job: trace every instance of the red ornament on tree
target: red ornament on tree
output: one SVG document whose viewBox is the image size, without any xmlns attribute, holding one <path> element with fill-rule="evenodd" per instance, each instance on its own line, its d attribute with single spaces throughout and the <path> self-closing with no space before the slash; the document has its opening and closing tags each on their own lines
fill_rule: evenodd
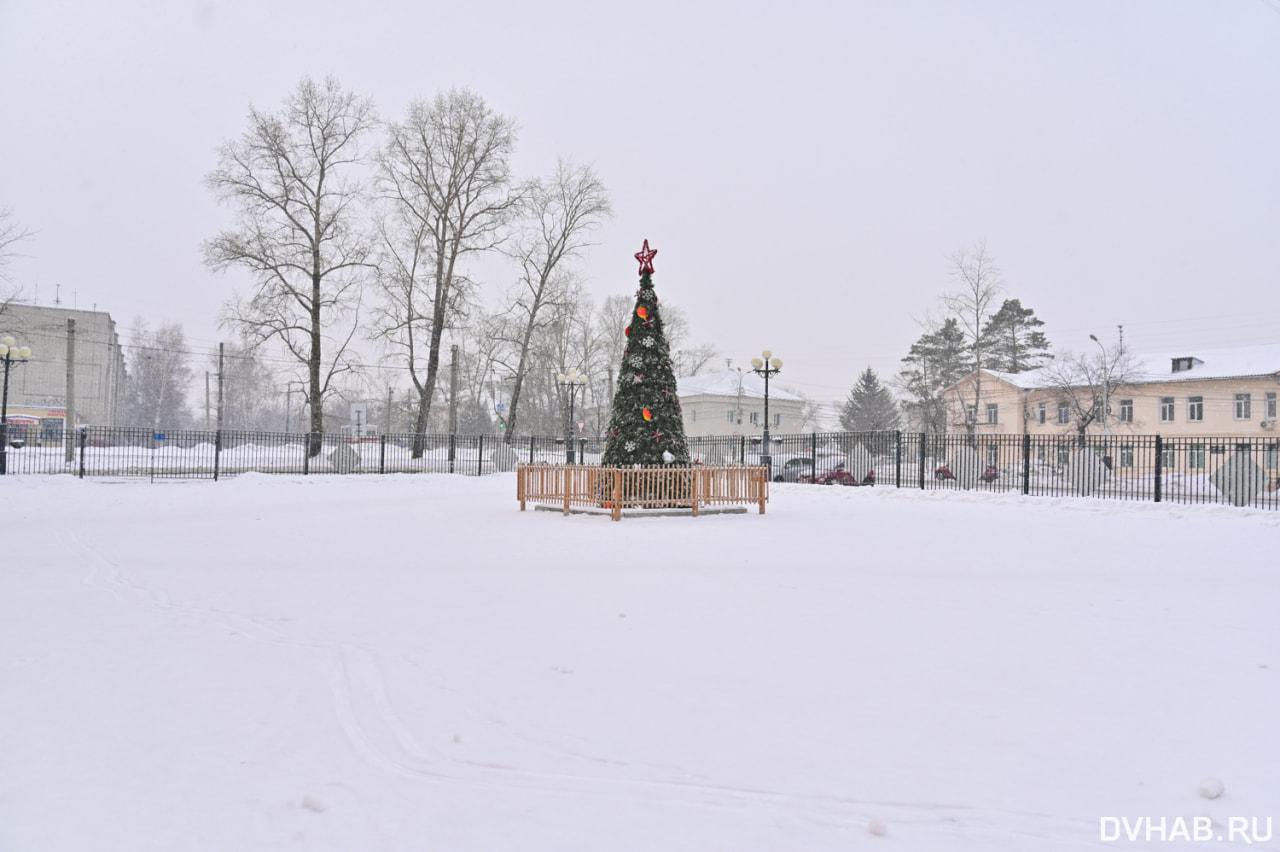
<svg viewBox="0 0 1280 852">
<path fill-rule="evenodd" d="M 654 270 L 652 261 L 657 252 L 650 249 L 647 239 L 645 239 L 641 252 L 635 254 L 635 258 L 640 262 L 640 274 L 647 273 L 653 274 Z"/>
<path fill-rule="evenodd" d="M 648 310 L 642 306 L 637 308 L 636 313 L 641 319 L 647 319 L 648 315 Z"/>
<path fill-rule="evenodd" d="M 643 408 L 642 412 L 644 420 L 648 421 L 652 419 L 652 414 L 648 408 Z"/>
</svg>

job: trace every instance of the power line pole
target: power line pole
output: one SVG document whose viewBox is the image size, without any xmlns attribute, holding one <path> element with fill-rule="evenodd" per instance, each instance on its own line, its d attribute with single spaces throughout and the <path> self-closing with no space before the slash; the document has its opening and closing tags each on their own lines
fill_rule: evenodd
<svg viewBox="0 0 1280 852">
<path fill-rule="evenodd" d="M 458 360 L 459 346 L 454 344 L 451 348 L 450 410 L 449 419 L 449 435 L 457 434 L 457 408 L 458 386 Z"/>
<path fill-rule="evenodd" d="M 75 384 L 75 319 L 67 318 L 67 329 L 65 415 L 64 426 L 65 460 L 68 464 L 73 462 L 75 457 L 76 413 Z"/>
</svg>

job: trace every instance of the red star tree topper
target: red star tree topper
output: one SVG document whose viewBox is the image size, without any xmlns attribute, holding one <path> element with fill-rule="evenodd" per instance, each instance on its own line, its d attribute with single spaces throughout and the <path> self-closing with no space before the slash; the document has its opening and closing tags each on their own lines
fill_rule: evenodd
<svg viewBox="0 0 1280 852">
<path fill-rule="evenodd" d="M 645 239 L 642 250 L 635 254 L 635 258 L 640 262 L 640 274 L 646 273 L 653 274 L 654 270 L 652 261 L 657 252 L 650 249 L 647 239 Z"/>
</svg>

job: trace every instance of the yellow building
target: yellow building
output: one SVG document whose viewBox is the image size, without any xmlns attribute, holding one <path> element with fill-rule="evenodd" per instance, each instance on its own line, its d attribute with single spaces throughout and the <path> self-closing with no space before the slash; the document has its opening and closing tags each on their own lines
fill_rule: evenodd
<svg viewBox="0 0 1280 852">
<path fill-rule="evenodd" d="M 1108 397 L 1109 417 L 1098 416 L 1084 426 L 1087 434 L 1101 434 L 1105 425 L 1112 434 L 1158 434 L 1169 437 L 1209 436 L 1263 438 L 1280 434 L 1277 427 L 1280 386 L 1280 343 L 1229 349 L 1202 350 L 1191 353 L 1138 356 L 1133 361 L 1132 378 L 1117 386 L 1084 388 L 1090 398 Z M 1081 389 L 1055 386 L 1049 370 L 1041 369 L 1014 375 L 984 370 L 944 390 L 950 432 L 965 431 L 967 422 L 973 422 L 975 434 L 1077 435 L 1081 431 L 1080 406 L 1073 402 Z M 973 389 L 980 382 L 976 407 Z"/>
<path fill-rule="evenodd" d="M 943 391 L 949 434 L 972 432 L 991 463 L 1001 463 L 1016 451 L 1004 437 L 1030 435 L 1035 462 L 1063 465 L 1082 442 L 1099 450 L 1117 469 L 1150 470 L 1157 435 L 1161 438 L 1161 465 L 1166 471 L 1201 472 L 1216 467 L 1207 457 L 1228 455 L 1241 447 L 1258 456 L 1264 469 L 1274 476 L 1280 451 L 1278 396 L 1280 392 L 1280 343 L 1227 349 L 1185 351 L 1134 357 L 1126 379 L 1114 386 L 1065 386 L 1046 368 L 1013 375 L 982 370 Z M 1101 400 L 1106 397 L 1108 414 L 1104 418 Z"/>
</svg>

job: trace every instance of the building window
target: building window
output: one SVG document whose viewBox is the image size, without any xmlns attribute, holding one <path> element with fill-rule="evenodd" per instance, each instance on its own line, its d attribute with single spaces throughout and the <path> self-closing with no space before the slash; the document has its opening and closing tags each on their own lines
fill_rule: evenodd
<svg viewBox="0 0 1280 852">
<path fill-rule="evenodd" d="M 1132 468 L 1134 465 L 1134 446 L 1131 444 L 1122 444 L 1120 447 L 1119 459 L 1121 468 Z"/>
<path fill-rule="evenodd" d="M 749 421 L 753 425 L 760 425 L 760 412 L 754 411 L 750 413 Z"/>
<path fill-rule="evenodd" d="M 1199 422 L 1203 421 L 1204 405 L 1202 396 L 1188 396 L 1187 420 L 1190 422 Z"/>
<path fill-rule="evenodd" d="M 1118 418 L 1120 422 L 1127 423 L 1132 423 L 1134 419 L 1134 401 L 1131 399 L 1121 399 L 1119 406 L 1119 414 Z"/>
<path fill-rule="evenodd" d="M 782 418 L 781 414 L 775 413 L 773 416 L 773 427 L 781 427 Z"/>
<path fill-rule="evenodd" d="M 1162 470 L 1167 471 L 1175 469 L 1177 461 L 1176 448 L 1171 446 L 1163 446 L 1161 452 L 1161 464 Z"/>
<path fill-rule="evenodd" d="M 1264 457 L 1264 465 L 1267 470 L 1276 470 L 1280 461 L 1280 448 L 1273 444 L 1265 450 Z"/>
<path fill-rule="evenodd" d="M 727 422 L 731 424 L 736 424 L 741 422 L 735 410 L 729 410 L 727 413 Z"/>
<path fill-rule="evenodd" d="M 1247 420 L 1251 419 L 1251 393 L 1238 393 L 1234 395 L 1234 419 L 1239 420 Z"/>
<path fill-rule="evenodd" d="M 986 464 L 991 465 L 998 465 L 999 461 L 999 444 L 988 444 L 986 447 Z"/>
<path fill-rule="evenodd" d="M 1265 418 L 1272 420 L 1277 419 L 1277 392 L 1266 392 L 1265 397 Z"/>
<path fill-rule="evenodd" d="M 1205 448 L 1203 444 L 1190 444 L 1187 449 L 1187 468 L 1193 470 L 1203 470 L 1205 467 Z"/>
<path fill-rule="evenodd" d="M 965 405 L 965 423 L 976 423 L 976 406 L 972 405 Z"/>
<path fill-rule="evenodd" d="M 1044 425 L 1047 421 L 1047 403 L 1043 402 L 1038 403 L 1037 418 L 1037 423 L 1040 425 Z"/>
<path fill-rule="evenodd" d="M 992 404 L 990 403 L 986 405 L 986 424 L 998 424 L 998 404 Z"/>
<path fill-rule="evenodd" d="M 1160 397 L 1160 422 L 1173 422 L 1175 414 L 1175 401 L 1174 397 Z"/>
<path fill-rule="evenodd" d="M 697 413 L 696 409 L 690 409 L 690 422 L 697 422 Z"/>
<path fill-rule="evenodd" d="M 1059 403 L 1057 411 L 1057 423 L 1064 425 L 1069 424 L 1070 420 L 1070 406 L 1066 403 Z"/>
<path fill-rule="evenodd" d="M 1069 464 L 1071 456 L 1071 450 L 1069 445 L 1059 444 L 1057 450 L 1057 461 L 1059 465 L 1065 465 Z"/>
</svg>

